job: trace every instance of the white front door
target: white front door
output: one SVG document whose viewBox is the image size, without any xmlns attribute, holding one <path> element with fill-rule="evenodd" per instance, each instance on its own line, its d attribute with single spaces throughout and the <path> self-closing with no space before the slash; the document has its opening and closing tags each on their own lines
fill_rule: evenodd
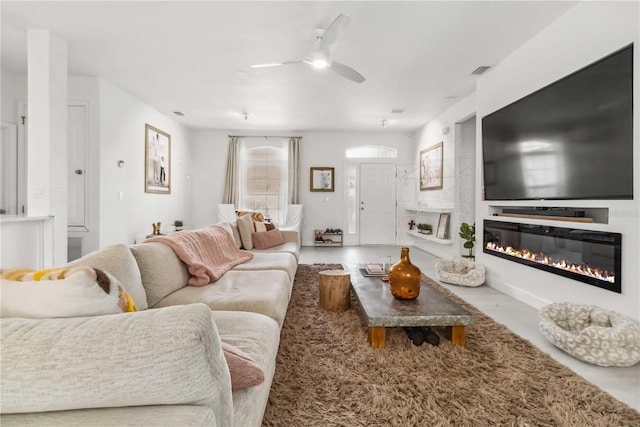
<svg viewBox="0 0 640 427">
<path fill-rule="evenodd" d="M 366 245 L 376 244 L 381 245 L 394 245 L 396 241 L 396 164 L 360 164 L 360 201 L 359 205 L 360 221 L 360 245 Z"/>
</svg>

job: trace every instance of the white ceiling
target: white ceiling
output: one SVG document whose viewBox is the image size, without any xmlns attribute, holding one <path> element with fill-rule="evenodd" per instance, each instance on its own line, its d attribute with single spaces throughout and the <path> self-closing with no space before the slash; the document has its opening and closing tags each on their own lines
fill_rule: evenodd
<svg viewBox="0 0 640 427">
<path fill-rule="evenodd" d="M 142 1 L 138 2 L 120 1 L 22 2 L 2 1 L 2 70 L 26 73 L 26 30 L 30 28 L 49 29 L 67 41 L 70 76 L 98 76 L 111 82 L 189 127 L 226 130 L 295 131 L 327 130 L 358 131 L 382 130 L 381 119 L 389 122 L 386 131 L 413 131 L 426 123 L 455 102 L 447 97 L 462 98 L 473 91 L 477 77 L 470 73 L 480 65 L 494 65 L 573 6 L 576 2 L 501 1 L 439 2 L 424 1 L 402 2 L 355 1 L 345 2 Z M 334 60 L 349 65 L 367 78 L 359 85 L 327 70 L 317 71 L 303 64 L 264 69 L 249 69 L 250 64 L 302 59 L 309 56 L 315 47 L 314 29 L 327 27 L 340 12 L 351 17 L 350 26 L 332 56 Z M 405 109 L 403 114 L 392 114 L 391 109 Z M 172 111 L 182 111 L 186 117 L 173 116 Z M 249 120 L 243 120 L 243 112 L 249 112 Z"/>
</svg>

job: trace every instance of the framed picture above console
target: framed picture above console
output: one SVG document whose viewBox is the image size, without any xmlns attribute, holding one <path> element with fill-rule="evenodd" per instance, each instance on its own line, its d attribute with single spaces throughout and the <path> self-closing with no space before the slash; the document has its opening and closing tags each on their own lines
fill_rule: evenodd
<svg viewBox="0 0 640 427">
<path fill-rule="evenodd" d="M 171 168 L 171 135 L 146 123 L 145 128 L 145 192 L 150 193 L 171 194 L 171 176 L 170 172 Z"/>
<path fill-rule="evenodd" d="M 420 191 L 442 189 L 443 187 L 443 141 L 420 151 Z"/>
</svg>

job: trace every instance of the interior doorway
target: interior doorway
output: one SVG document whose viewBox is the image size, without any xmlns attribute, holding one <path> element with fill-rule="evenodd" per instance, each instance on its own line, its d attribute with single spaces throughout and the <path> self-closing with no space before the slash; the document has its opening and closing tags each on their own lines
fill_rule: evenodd
<svg viewBox="0 0 640 427">
<path fill-rule="evenodd" d="M 359 191 L 360 197 L 358 206 L 359 212 L 359 239 L 361 245 L 394 245 L 396 241 L 396 165 L 383 163 L 361 163 L 360 168 Z"/>
</svg>

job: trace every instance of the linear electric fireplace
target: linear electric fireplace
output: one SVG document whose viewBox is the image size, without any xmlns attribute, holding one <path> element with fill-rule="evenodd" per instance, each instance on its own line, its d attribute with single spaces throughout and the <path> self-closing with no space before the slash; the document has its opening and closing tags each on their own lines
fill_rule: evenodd
<svg viewBox="0 0 640 427">
<path fill-rule="evenodd" d="M 576 280 L 621 294 L 621 234 L 577 229 L 487 220 L 484 220 L 484 237 L 483 252 L 492 255 Z"/>
</svg>

